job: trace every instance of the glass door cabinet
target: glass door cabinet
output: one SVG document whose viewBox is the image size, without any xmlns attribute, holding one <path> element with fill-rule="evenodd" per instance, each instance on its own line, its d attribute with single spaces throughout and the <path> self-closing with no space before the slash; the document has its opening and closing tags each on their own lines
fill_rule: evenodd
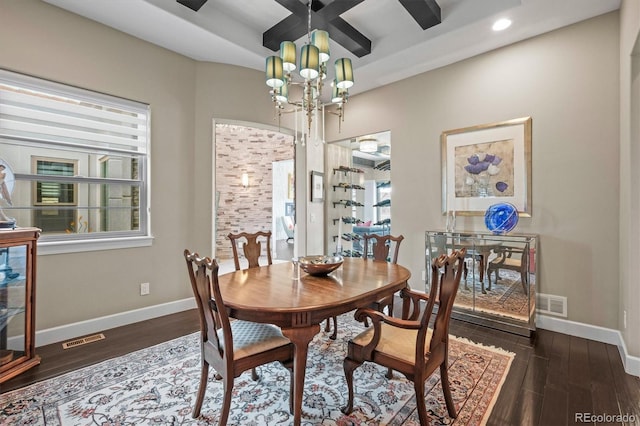
<svg viewBox="0 0 640 426">
<path fill-rule="evenodd" d="M 4 382 L 15 376 L 40 363 L 40 358 L 35 355 L 35 280 L 37 240 L 40 234 L 40 229 L 34 228 L 17 228 L 12 230 L 0 230 L 0 383 Z"/>
<path fill-rule="evenodd" d="M 479 324 L 515 333 L 528 336 L 535 330 L 535 303 L 538 286 L 536 270 L 537 266 L 538 236 L 531 234 L 518 234 L 498 235 L 480 232 L 455 232 L 427 231 L 425 236 L 426 284 L 428 293 L 431 281 L 431 261 L 442 254 L 448 254 L 455 249 L 467 248 L 463 274 L 454 305 L 453 317 Z"/>
</svg>

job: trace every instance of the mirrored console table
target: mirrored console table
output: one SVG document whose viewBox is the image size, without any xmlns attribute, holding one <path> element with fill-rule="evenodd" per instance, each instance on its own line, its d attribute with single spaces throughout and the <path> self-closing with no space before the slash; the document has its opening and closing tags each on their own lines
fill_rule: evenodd
<svg viewBox="0 0 640 426">
<path fill-rule="evenodd" d="M 502 330 L 528 336 L 535 330 L 535 305 L 537 286 L 537 264 L 538 236 L 533 234 L 518 234 L 498 235 L 481 232 L 460 232 L 427 231 L 425 237 L 426 290 L 428 293 L 431 282 L 431 261 L 440 255 L 449 253 L 455 249 L 467 248 L 464 272 L 454 304 L 453 317 L 459 319 Z"/>
</svg>

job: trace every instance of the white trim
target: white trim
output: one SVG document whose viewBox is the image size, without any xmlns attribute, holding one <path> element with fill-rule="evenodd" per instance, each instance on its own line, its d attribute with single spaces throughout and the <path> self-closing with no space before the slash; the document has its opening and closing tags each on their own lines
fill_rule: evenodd
<svg viewBox="0 0 640 426">
<path fill-rule="evenodd" d="M 100 239 L 78 240 L 56 241 L 39 241 L 37 247 L 38 255 L 60 254 L 117 249 L 143 247 L 151 246 L 154 238 L 150 236 L 143 236 L 140 237 L 104 238 Z"/>
<path fill-rule="evenodd" d="M 180 300 L 111 315 L 43 330 L 36 332 L 36 347 L 63 341 L 125 325 L 196 308 L 194 297 Z M 619 331 L 602 327 L 581 323 L 544 315 L 537 315 L 535 324 L 538 328 L 588 339 L 617 346 L 626 373 L 635 376 L 640 376 L 640 357 L 629 355 L 623 338 Z"/>
<path fill-rule="evenodd" d="M 617 346 L 626 372 L 628 374 L 640 377 L 640 357 L 633 356 L 628 353 L 624 340 L 620 331 L 593 325 L 581 323 L 550 316 L 538 314 L 536 317 L 536 327 L 542 329 L 596 341 Z"/>
<path fill-rule="evenodd" d="M 126 325 L 196 308 L 194 297 L 143 308 L 106 316 L 47 329 L 36 332 L 36 346 L 41 346 L 64 341 L 106 330 L 117 327 Z"/>
</svg>

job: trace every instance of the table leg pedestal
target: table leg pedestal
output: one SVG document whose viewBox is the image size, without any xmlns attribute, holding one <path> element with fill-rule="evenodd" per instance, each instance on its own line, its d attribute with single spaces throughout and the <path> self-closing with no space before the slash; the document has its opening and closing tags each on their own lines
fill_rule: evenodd
<svg viewBox="0 0 640 426">
<path fill-rule="evenodd" d="M 302 406 L 303 392 L 308 350 L 308 345 L 315 335 L 319 333 L 320 329 L 319 323 L 308 327 L 282 329 L 282 333 L 294 344 L 294 359 L 293 374 L 294 378 L 293 393 L 290 397 L 293 401 L 294 426 L 298 426 L 301 424 Z"/>
</svg>

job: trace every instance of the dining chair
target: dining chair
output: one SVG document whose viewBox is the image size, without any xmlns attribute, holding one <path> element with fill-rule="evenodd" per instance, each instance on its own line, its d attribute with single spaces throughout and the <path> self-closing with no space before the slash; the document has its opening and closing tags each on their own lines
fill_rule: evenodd
<svg viewBox="0 0 640 426">
<path fill-rule="evenodd" d="M 529 265 L 528 249 L 521 247 L 505 246 L 501 246 L 493 250 L 497 253 L 497 257 L 490 261 L 487 268 L 488 281 L 489 285 L 488 289 L 491 290 L 491 274 L 493 273 L 495 277 L 495 283 L 500 279 L 499 272 L 500 269 L 505 269 L 519 272 L 524 293 L 528 295 L 529 283 L 529 277 L 528 273 Z"/>
<path fill-rule="evenodd" d="M 366 234 L 363 236 L 364 244 L 363 258 L 367 259 L 370 257 L 374 260 L 381 261 L 386 261 L 396 265 L 399 252 L 400 245 L 405 236 L 401 235 L 396 237 L 389 235 L 382 236 L 374 234 Z M 374 302 L 371 306 L 383 313 L 385 306 L 388 310 L 389 316 L 393 316 L 394 294 L 379 301 Z M 369 254 L 369 246 L 371 246 L 371 257 Z M 388 254 L 392 252 L 392 257 Z"/>
<path fill-rule="evenodd" d="M 200 323 L 201 363 L 201 374 L 197 396 L 192 414 L 193 418 L 199 417 L 205 396 L 209 373 L 209 366 L 213 367 L 223 382 L 224 395 L 218 425 L 225 426 L 229 415 L 234 379 L 246 371 L 267 363 L 278 361 L 291 371 L 290 395 L 292 395 L 293 377 L 293 345 L 281 332 L 279 328 L 273 325 L 237 320 L 230 321 L 220 291 L 218 279 L 218 265 L 215 259 L 202 258 L 196 253 L 184 249 L 184 255 L 199 314 Z M 290 411 L 292 411 L 292 403 L 290 397 Z"/>
<path fill-rule="evenodd" d="M 454 301 L 457 293 L 462 273 L 466 249 L 464 248 L 449 255 L 442 255 L 432 261 L 431 268 L 431 287 L 428 295 L 408 289 L 403 289 L 400 294 L 403 300 L 403 318 L 395 318 L 370 308 L 360 308 L 355 313 L 356 320 L 363 322 L 365 318 L 369 318 L 373 325 L 349 341 L 347 356 L 344 360 L 344 369 L 348 390 L 348 403 L 342 410 L 346 415 L 353 411 L 354 390 L 353 385 L 353 371 L 365 362 L 372 362 L 400 372 L 414 383 L 415 393 L 420 425 L 429 425 L 425 401 L 425 382 L 437 368 L 439 368 L 443 392 L 448 413 L 451 418 L 456 418 L 457 414 L 451 393 L 447 369 L 448 363 L 449 324 Z M 432 327 L 429 327 L 434 308 L 437 303 L 438 307 Z"/>
<path fill-rule="evenodd" d="M 243 242 L 242 246 L 244 255 L 248 262 L 248 268 L 256 267 L 260 266 L 259 261 L 262 250 L 262 244 L 266 243 L 267 264 L 272 265 L 271 246 L 271 231 L 257 231 L 259 232 L 252 233 L 242 232 L 237 234 L 229 233 L 227 236 L 231 241 L 234 259 L 235 271 L 241 270 L 238 252 L 238 246 L 239 242 Z"/>
<path fill-rule="evenodd" d="M 396 237 L 389 235 L 363 234 L 363 258 L 367 259 L 371 258 L 376 261 L 385 261 L 396 264 L 399 252 L 400 244 L 404 238 L 403 235 Z M 390 316 L 394 315 L 393 314 L 394 294 L 372 303 L 371 307 L 382 312 L 386 306 Z M 332 317 L 334 329 L 330 339 L 335 340 L 337 337 L 337 317 Z M 325 327 L 325 331 L 329 332 L 330 328 L 329 320 L 328 318 Z M 365 320 L 365 326 L 368 326 L 368 322 Z M 389 258 L 389 252 L 393 254 Z"/>
</svg>

